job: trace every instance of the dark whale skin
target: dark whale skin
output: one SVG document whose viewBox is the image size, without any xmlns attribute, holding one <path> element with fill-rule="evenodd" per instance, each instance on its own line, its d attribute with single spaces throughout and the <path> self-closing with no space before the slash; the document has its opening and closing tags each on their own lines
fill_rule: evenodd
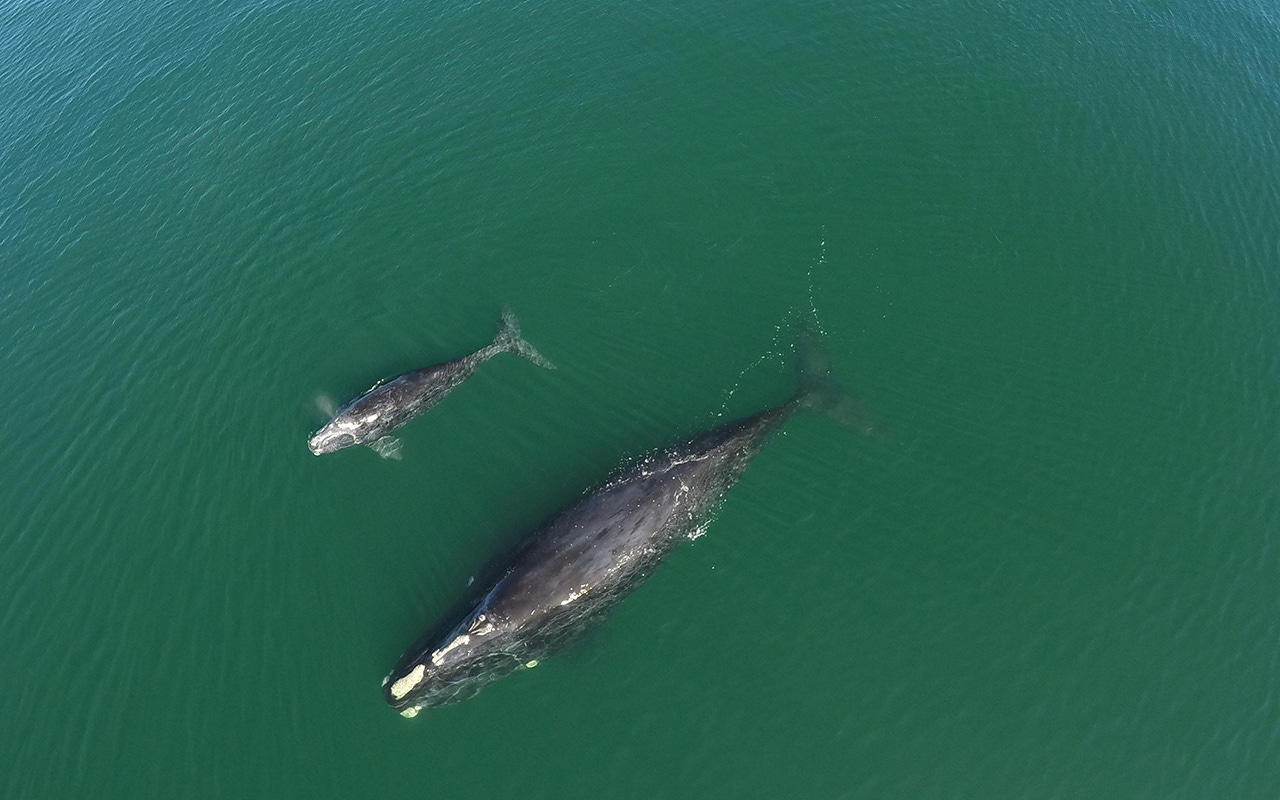
<svg viewBox="0 0 1280 800">
<path fill-rule="evenodd" d="M 540 659 L 595 622 L 650 575 L 662 558 L 680 542 L 699 535 L 750 461 L 770 436 L 808 398 L 798 397 L 790 402 L 712 429 L 628 465 L 536 531 L 478 603 L 406 652 L 383 682 L 384 700 L 407 717 L 424 708 L 446 705 L 466 699 L 491 682 Z"/>
<path fill-rule="evenodd" d="M 311 438 L 308 448 L 317 456 L 353 445 L 373 443 L 431 408 L 476 371 L 480 365 L 500 351 L 491 345 L 467 356 L 406 373 L 374 387 L 338 411 L 334 418 Z"/>
<path fill-rule="evenodd" d="M 436 405 L 487 361 L 498 353 L 511 352 L 544 367 L 554 369 L 553 365 L 520 336 L 519 324 L 510 308 L 503 308 L 498 334 L 489 345 L 465 356 L 409 372 L 379 383 L 341 408 L 308 442 L 308 449 L 317 456 L 361 444 L 377 449 L 384 446 L 390 433 Z"/>
</svg>

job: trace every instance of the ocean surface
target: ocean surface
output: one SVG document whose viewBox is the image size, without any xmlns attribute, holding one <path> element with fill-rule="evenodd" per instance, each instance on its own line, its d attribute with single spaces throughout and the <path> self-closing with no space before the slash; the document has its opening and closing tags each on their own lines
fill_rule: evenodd
<svg viewBox="0 0 1280 800">
<path fill-rule="evenodd" d="M 1280 794 L 1280 14 L 1270 0 L 857 2 L 104 2 L 8 2 L 0 11 L 0 798 L 74 798 L 1275 798 Z M 601 626 L 570 648 L 458 705 L 403 719 L 383 704 L 379 684 L 399 655 L 464 595 L 475 571 L 629 458 L 785 399 L 794 388 L 793 330 L 802 322 L 823 330 L 836 375 L 890 422 L 892 441 L 872 442 L 817 415 L 798 415 L 757 457 L 703 538 L 681 548 Z M 492 338 L 505 303 L 557 372 L 501 355 L 401 435 L 402 461 L 359 448 L 317 458 L 305 446 L 324 412 L 382 378 L 477 350 Z"/>
</svg>

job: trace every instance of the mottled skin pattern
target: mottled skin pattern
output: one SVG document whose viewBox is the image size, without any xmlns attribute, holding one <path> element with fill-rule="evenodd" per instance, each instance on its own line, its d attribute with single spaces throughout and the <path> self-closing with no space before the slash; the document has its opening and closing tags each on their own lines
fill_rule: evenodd
<svg viewBox="0 0 1280 800">
<path fill-rule="evenodd" d="M 684 540 L 698 536 L 730 488 L 765 441 L 805 400 L 801 398 L 717 428 L 634 463 L 589 493 L 536 532 L 503 575 L 469 612 L 407 652 L 383 683 L 386 702 L 409 717 L 424 707 L 440 706 L 468 698 L 485 685 L 539 659 L 595 621 L 645 579 L 666 553 Z"/>
</svg>

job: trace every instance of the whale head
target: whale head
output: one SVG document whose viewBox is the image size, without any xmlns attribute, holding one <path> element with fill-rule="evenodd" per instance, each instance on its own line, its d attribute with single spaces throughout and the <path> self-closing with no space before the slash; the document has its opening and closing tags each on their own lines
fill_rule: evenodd
<svg viewBox="0 0 1280 800">
<path fill-rule="evenodd" d="M 361 443 L 358 428 L 349 420 L 339 417 L 326 425 L 313 435 L 308 442 L 308 447 L 313 454 L 318 455 L 334 452 L 341 449 Z"/>
<path fill-rule="evenodd" d="M 488 684 L 517 669 L 535 666 L 543 655 L 543 648 L 536 642 L 522 641 L 520 628 L 511 626 L 483 603 L 442 636 L 433 635 L 422 640 L 403 656 L 382 684 L 384 699 L 393 709 L 406 716 L 414 716 L 419 710 L 457 703 L 474 695 Z"/>
</svg>

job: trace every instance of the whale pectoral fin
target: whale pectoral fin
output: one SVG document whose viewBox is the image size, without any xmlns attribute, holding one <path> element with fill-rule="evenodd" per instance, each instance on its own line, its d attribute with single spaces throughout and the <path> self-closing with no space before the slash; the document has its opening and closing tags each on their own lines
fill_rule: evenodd
<svg viewBox="0 0 1280 800">
<path fill-rule="evenodd" d="M 389 436 L 384 436 L 366 444 L 368 447 L 373 450 L 381 457 L 385 459 L 402 460 L 401 447 L 401 443 L 399 439 Z"/>
</svg>

